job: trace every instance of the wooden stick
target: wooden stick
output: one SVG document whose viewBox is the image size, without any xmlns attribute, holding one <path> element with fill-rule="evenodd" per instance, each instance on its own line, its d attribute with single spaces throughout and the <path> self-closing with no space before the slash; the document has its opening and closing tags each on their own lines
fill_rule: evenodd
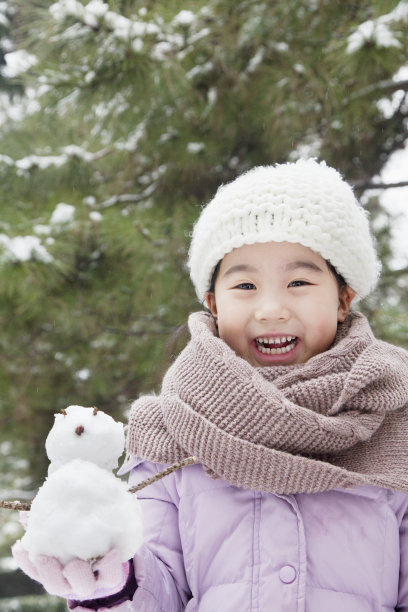
<svg viewBox="0 0 408 612">
<path fill-rule="evenodd" d="M 197 463 L 197 459 L 193 456 L 190 456 L 170 466 L 159 472 L 153 476 L 146 479 L 134 486 L 129 489 L 129 492 L 134 493 L 163 478 L 173 472 L 186 466 L 191 465 Z"/>
<path fill-rule="evenodd" d="M 2 508 L 15 510 L 26 511 L 30 510 L 31 506 L 30 502 L 23 503 L 25 502 L 15 501 L 0 501 L 0 507 Z"/>
</svg>

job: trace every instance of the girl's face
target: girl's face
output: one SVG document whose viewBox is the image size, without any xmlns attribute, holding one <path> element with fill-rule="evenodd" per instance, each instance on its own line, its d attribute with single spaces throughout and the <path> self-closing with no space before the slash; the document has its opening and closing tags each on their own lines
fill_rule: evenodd
<svg viewBox="0 0 408 612">
<path fill-rule="evenodd" d="M 219 336 L 240 356 L 255 366 L 286 365 L 304 363 L 314 356 L 327 350 L 334 340 L 338 322 L 343 322 L 349 311 L 351 301 L 356 293 L 348 286 L 339 289 L 338 283 L 324 259 L 312 250 L 300 244 L 281 242 L 269 242 L 243 246 L 230 252 L 223 258 L 215 284 L 214 292 L 206 293 L 206 302 L 218 325 Z"/>
</svg>

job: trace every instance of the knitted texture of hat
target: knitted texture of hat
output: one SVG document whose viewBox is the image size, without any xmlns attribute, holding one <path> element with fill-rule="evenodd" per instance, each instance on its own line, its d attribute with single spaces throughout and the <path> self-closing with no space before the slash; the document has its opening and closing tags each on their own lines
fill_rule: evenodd
<svg viewBox="0 0 408 612">
<path fill-rule="evenodd" d="M 351 188 L 336 170 L 312 159 L 277 165 L 257 167 L 240 176 L 232 182 L 219 188 L 215 196 L 203 210 L 194 227 L 188 262 L 190 273 L 198 298 L 202 300 L 205 292 L 209 290 L 211 279 L 215 266 L 229 251 L 244 245 L 273 241 L 299 243 L 315 251 L 332 264 L 356 293 L 358 298 L 364 298 L 375 287 L 381 269 L 370 232 L 367 215 L 356 199 Z"/>
</svg>

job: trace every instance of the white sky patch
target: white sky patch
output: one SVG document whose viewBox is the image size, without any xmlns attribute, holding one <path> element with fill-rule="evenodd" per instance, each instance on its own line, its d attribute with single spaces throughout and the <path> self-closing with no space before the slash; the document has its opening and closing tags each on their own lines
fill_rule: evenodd
<svg viewBox="0 0 408 612">
<path fill-rule="evenodd" d="M 58 224 L 63 224 L 71 222 L 73 220 L 75 213 L 75 207 L 72 205 L 60 202 L 56 207 L 51 216 L 50 221 L 51 225 Z"/>
<path fill-rule="evenodd" d="M 394 92 L 390 98 L 383 98 L 378 101 L 377 105 L 380 110 L 387 119 L 391 118 L 397 109 L 399 108 L 400 104 L 406 95 L 405 89 L 399 89 Z M 408 80 L 408 65 L 407 65 L 400 68 L 394 76 L 392 80 L 397 83 L 401 81 L 405 81 Z"/>
<path fill-rule="evenodd" d="M 394 188 L 365 190 L 361 200 L 364 205 L 372 194 L 378 196 L 383 207 L 391 214 L 392 218 L 391 222 L 392 228 L 392 242 L 391 247 L 393 254 L 392 267 L 396 269 L 402 268 L 408 265 L 408 187 L 398 187 Z M 388 184 L 393 184 L 408 181 L 408 142 L 405 149 L 394 152 L 388 160 L 380 174 L 373 178 L 373 182 Z M 379 227 L 382 223 L 381 217 L 379 221 Z"/>
<path fill-rule="evenodd" d="M 395 263 L 396 267 L 402 267 L 408 265 L 408 187 L 386 189 L 380 196 L 381 203 L 396 217 L 393 228 L 393 249 L 395 256 Z M 404 181 L 408 181 L 408 142 L 405 149 L 397 151 L 392 155 L 384 167 L 379 180 L 385 183 L 395 183 Z"/>
<path fill-rule="evenodd" d="M 38 260 L 49 264 L 53 259 L 52 257 L 41 243 L 40 239 L 36 236 L 18 236 L 11 238 L 4 234 L 0 234 L 0 245 L 3 249 L 1 256 L 2 259 L 7 261 L 24 262 L 31 260 Z"/>
</svg>

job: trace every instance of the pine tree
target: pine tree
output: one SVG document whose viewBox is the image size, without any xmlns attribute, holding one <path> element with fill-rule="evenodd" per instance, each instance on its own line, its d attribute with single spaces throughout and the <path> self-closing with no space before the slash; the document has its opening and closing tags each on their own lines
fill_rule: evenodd
<svg viewBox="0 0 408 612">
<path fill-rule="evenodd" d="M 389 157 L 407 141 L 407 84 L 400 72 L 406 61 L 408 10 L 406 2 L 332 2 L 327 0 L 237 1 L 218 0 L 131 2 L 124 0 L 60 0 L 56 2 L 16 0 L 17 17 L 16 44 L 36 57 L 36 63 L 19 78 L 30 97 L 25 99 L 25 117 L 1 128 L 0 156 L 2 209 L 1 228 L 0 309 L 4 323 L 0 334 L 3 437 L 16 438 L 30 451 L 33 479 L 38 483 L 46 466 L 39 460 L 53 413 L 69 404 L 95 405 L 121 418 L 133 397 L 155 388 L 174 349 L 165 349 L 172 333 L 198 305 L 184 267 L 192 223 L 217 187 L 253 165 L 294 160 L 303 155 L 314 155 L 337 167 L 362 195 Z M 383 281 L 376 295 L 364 305 L 381 337 L 408 345 L 408 319 L 400 301 L 407 291 L 405 271 L 390 271 L 389 223 L 377 234 L 385 263 Z M 377 199 L 367 202 L 374 219 L 385 216 Z M 384 115 L 380 100 L 394 100 L 393 112 Z"/>
</svg>

